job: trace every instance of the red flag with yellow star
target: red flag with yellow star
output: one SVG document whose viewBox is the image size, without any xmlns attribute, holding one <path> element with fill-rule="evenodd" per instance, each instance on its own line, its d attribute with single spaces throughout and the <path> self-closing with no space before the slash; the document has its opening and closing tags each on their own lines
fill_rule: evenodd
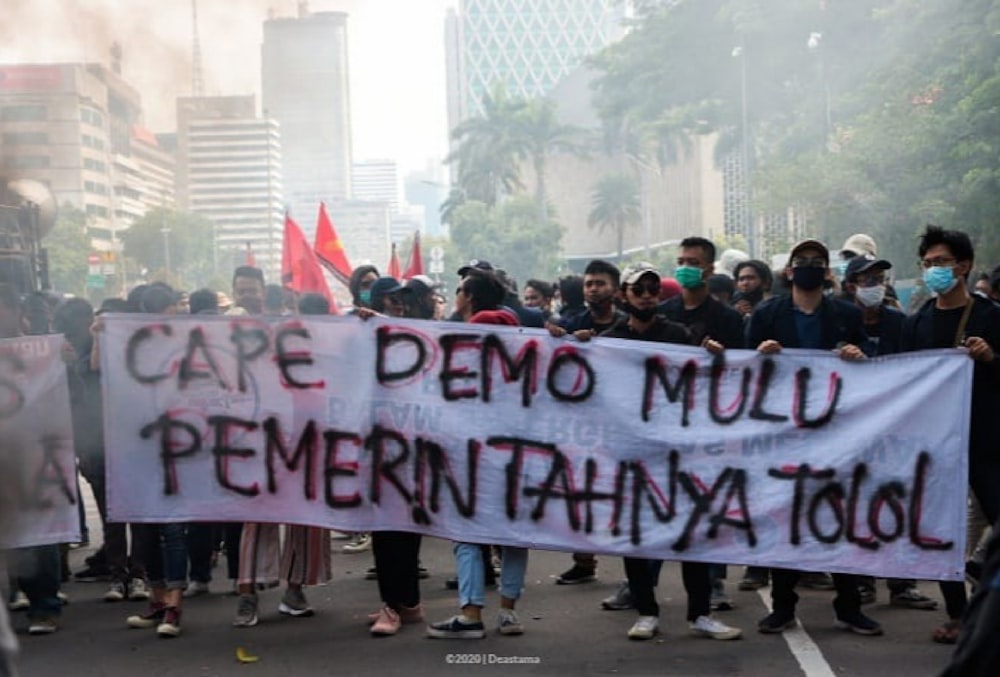
<svg viewBox="0 0 1000 677">
<path fill-rule="evenodd" d="M 335 230 L 324 203 L 320 203 L 314 245 L 315 254 L 321 264 L 339 281 L 346 286 L 349 282 L 353 269 L 347 258 L 341 241 Z"/>
</svg>

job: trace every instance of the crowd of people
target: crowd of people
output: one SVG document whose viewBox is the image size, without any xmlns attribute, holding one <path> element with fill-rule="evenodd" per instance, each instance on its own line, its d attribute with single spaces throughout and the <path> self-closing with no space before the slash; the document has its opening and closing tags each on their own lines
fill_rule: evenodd
<svg viewBox="0 0 1000 677">
<path fill-rule="evenodd" d="M 588 342 L 611 338 L 700 346 L 711 353 L 743 348 L 773 355 L 788 347 L 834 351 L 846 361 L 933 348 L 963 348 L 975 363 L 971 415 L 968 572 L 974 580 L 983 566 L 982 545 L 1000 510 L 1000 458 L 992 447 L 990 417 L 1000 398 L 1000 268 L 979 275 L 970 237 L 961 232 L 928 226 L 917 248 L 926 298 L 903 309 L 889 280 L 895 264 L 879 256 L 874 239 L 858 234 L 833 253 L 817 239 L 796 243 L 782 269 L 774 270 L 760 260 L 743 260 L 721 273 L 716 269 L 716 246 L 703 237 L 682 240 L 671 278 L 644 261 L 621 269 L 605 260 L 590 261 L 582 275 L 567 275 L 554 282 L 531 278 L 520 288 L 501 268 L 477 259 L 458 270 L 460 280 L 450 308 L 442 287 L 423 275 L 402 282 L 367 265 L 357 268 L 350 279 L 351 313 L 363 320 L 379 316 L 540 328 L 558 340 Z M 236 602 L 233 625 L 245 628 L 258 624 L 259 591 L 285 583 L 279 610 L 290 617 L 313 614 L 304 589 L 330 580 L 330 532 L 315 527 L 266 524 L 120 524 L 107 521 L 99 359 L 100 315 L 105 312 L 279 315 L 336 313 L 322 295 L 293 295 L 277 285 L 267 285 L 261 270 L 245 265 L 235 270 L 230 296 L 206 288 L 184 295 L 161 283 L 138 286 L 124 299 L 108 299 L 96 311 L 83 299 L 24 303 L 10 288 L 0 286 L 0 337 L 55 332 L 65 335 L 74 429 L 80 472 L 92 487 L 103 522 L 104 543 L 74 579 L 107 581 L 106 601 L 149 599 L 148 610 L 125 619 L 131 628 L 154 628 L 162 638 L 180 635 L 183 599 L 208 593 L 214 559 L 224 555 Z M 525 548 L 455 543 L 457 614 L 425 626 L 430 638 L 479 638 L 485 636 L 486 588 L 498 581 L 500 606 L 495 623 L 500 634 L 515 635 L 525 631 L 515 608 L 523 588 L 529 552 Z M 749 567 L 738 584 L 741 591 L 771 586 L 773 610 L 756 625 L 760 633 L 780 633 L 796 624 L 797 584 L 835 591 L 833 605 L 837 626 L 861 635 L 882 635 L 882 625 L 862 611 L 877 596 L 874 580 L 859 576 Z M 373 636 L 393 636 L 406 624 L 425 623 L 419 580 L 427 575 L 420 562 L 421 535 L 409 532 L 380 531 L 356 536 L 344 549 L 349 552 L 372 551 L 380 601 L 369 621 Z M 26 609 L 32 635 L 55 632 L 61 611 L 60 582 L 66 578 L 65 548 L 55 545 L 8 551 L 11 586 L 9 609 Z M 726 566 L 683 561 L 680 570 L 687 597 L 686 619 L 693 635 L 726 641 L 743 634 L 718 616 L 733 606 L 725 590 Z M 648 640 L 658 633 L 660 612 L 655 593 L 662 562 L 625 556 L 623 584 L 600 605 L 611 611 L 634 609 L 637 616 L 626 632 L 629 639 Z M 960 639 L 968 600 L 964 582 L 942 582 L 947 618 L 931 635 L 936 642 L 953 643 Z M 886 581 L 891 605 L 933 611 L 938 603 L 920 591 L 916 581 L 903 578 Z M 571 567 L 556 578 L 558 585 L 580 585 L 596 580 L 597 558 L 591 553 L 573 553 Z"/>
</svg>

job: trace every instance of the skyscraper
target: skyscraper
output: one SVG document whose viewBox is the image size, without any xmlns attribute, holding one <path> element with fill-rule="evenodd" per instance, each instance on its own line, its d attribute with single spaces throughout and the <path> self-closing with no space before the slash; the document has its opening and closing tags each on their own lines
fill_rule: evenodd
<svg viewBox="0 0 1000 677">
<path fill-rule="evenodd" d="M 348 79 L 347 14 L 340 12 L 308 13 L 300 4 L 300 16 L 292 18 L 272 18 L 263 23 L 262 68 L 262 98 L 264 117 L 274 118 L 281 126 L 282 159 L 285 198 L 293 214 L 308 234 L 312 232 L 319 202 L 343 200 L 351 197 L 351 170 L 352 164 L 350 98 Z"/>
<path fill-rule="evenodd" d="M 247 243 L 251 243 L 258 263 L 270 280 L 276 279 L 280 269 L 283 210 L 279 130 L 276 121 L 257 117 L 254 96 L 180 97 L 177 103 L 178 135 L 177 194 L 180 207 L 210 219 L 215 227 L 212 236 L 217 270 L 224 275 L 229 272 L 234 259 L 241 259 Z"/>
<path fill-rule="evenodd" d="M 382 202 L 388 203 L 392 213 L 397 213 L 399 209 L 399 192 L 397 166 L 396 161 L 385 159 L 375 159 L 357 162 L 353 164 L 352 179 L 352 194 L 354 199 L 359 200 Z"/>
<path fill-rule="evenodd" d="M 448 74 L 449 127 L 453 128 L 462 121 L 481 112 L 482 96 L 502 84 L 512 96 L 524 98 L 542 97 L 586 58 L 621 37 L 625 6 L 620 0 L 461 0 L 457 11 L 449 9 L 446 20 L 446 58 Z"/>
</svg>

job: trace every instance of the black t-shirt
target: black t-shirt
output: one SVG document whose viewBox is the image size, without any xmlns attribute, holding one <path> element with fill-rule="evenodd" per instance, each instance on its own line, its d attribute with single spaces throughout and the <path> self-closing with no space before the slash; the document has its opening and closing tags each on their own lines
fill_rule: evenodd
<svg viewBox="0 0 1000 677">
<path fill-rule="evenodd" d="M 736 310 L 717 301 L 709 295 L 701 305 L 691 309 L 685 309 L 682 296 L 675 296 L 661 305 L 661 312 L 667 319 L 685 326 L 691 331 L 693 344 L 700 345 L 706 337 L 719 342 L 727 349 L 744 348 L 744 325 L 742 316 Z"/>
<path fill-rule="evenodd" d="M 645 332 L 635 332 L 629 324 L 627 317 L 599 335 L 606 337 L 689 345 L 693 343 L 692 335 L 686 327 L 678 323 L 669 320 L 661 316 L 656 316 L 651 326 Z"/>
</svg>

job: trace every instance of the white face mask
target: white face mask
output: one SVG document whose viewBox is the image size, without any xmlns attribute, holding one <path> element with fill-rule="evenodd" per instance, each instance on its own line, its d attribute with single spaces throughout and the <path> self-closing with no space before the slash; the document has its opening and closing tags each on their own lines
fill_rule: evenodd
<svg viewBox="0 0 1000 677">
<path fill-rule="evenodd" d="M 868 308 L 874 307 L 880 305 L 884 299 L 885 295 L 885 285 L 877 285 L 872 287 L 857 287 L 855 294 L 856 297 L 861 304 Z"/>
</svg>

